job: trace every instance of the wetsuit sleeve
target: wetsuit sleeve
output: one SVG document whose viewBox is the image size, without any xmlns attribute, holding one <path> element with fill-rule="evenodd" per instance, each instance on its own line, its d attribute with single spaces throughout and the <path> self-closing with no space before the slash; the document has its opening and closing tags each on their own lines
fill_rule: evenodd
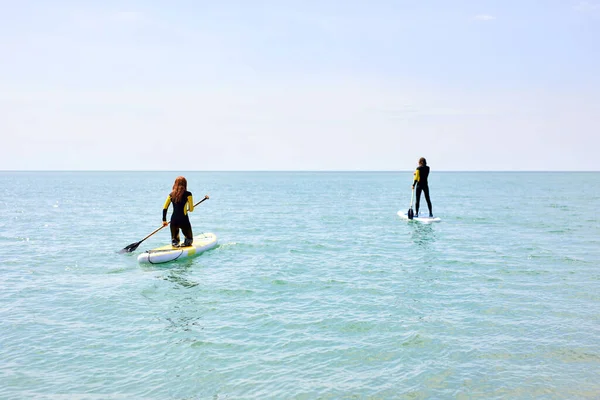
<svg viewBox="0 0 600 400">
<path fill-rule="evenodd" d="M 163 221 L 166 221 L 167 211 L 169 206 L 171 202 L 171 200 L 170 195 L 169 195 L 166 200 L 163 207 Z"/>
<path fill-rule="evenodd" d="M 187 198 L 188 213 L 189 212 L 193 212 L 194 210 L 194 203 L 192 194 L 190 193 Z"/>
<path fill-rule="evenodd" d="M 420 171 L 417 169 L 414 173 L 414 177 L 413 186 L 420 181 Z"/>
</svg>

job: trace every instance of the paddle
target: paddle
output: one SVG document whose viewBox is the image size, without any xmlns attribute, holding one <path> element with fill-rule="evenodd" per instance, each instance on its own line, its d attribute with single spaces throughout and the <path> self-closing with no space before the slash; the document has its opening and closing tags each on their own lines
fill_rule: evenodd
<svg viewBox="0 0 600 400">
<path fill-rule="evenodd" d="M 414 190 L 414 186 L 412 189 L 411 196 L 411 200 L 409 209 L 407 213 L 408 219 L 411 220 L 414 218 L 414 213 L 412 208 L 413 204 Z"/>
<path fill-rule="evenodd" d="M 127 253 L 135 251 L 141 243 L 162 229 L 168 225 L 163 225 L 151 233 L 141 240 L 137 242 L 130 244 L 118 252 L 120 253 Z M 194 205 L 194 207 L 198 206 L 201 203 L 210 198 L 207 194 L 203 199 Z"/>
</svg>

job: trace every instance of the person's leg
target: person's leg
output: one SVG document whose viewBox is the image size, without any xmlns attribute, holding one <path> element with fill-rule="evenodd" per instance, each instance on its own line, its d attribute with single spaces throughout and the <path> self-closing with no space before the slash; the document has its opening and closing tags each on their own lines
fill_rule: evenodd
<svg viewBox="0 0 600 400">
<path fill-rule="evenodd" d="M 417 217 L 419 213 L 420 202 L 420 198 L 422 189 L 421 187 L 417 186 L 416 191 L 416 200 L 415 211 L 415 215 L 413 216 Z"/>
<path fill-rule="evenodd" d="M 183 225 L 181 229 L 185 237 L 184 244 L 184 246 L 188 246 L 192 245 L 193 241 L 193 234 L 191 225 L 188 221 L 188 223 Z"/>
<path fill-rule="evenodd" d="M 170 224 L 170 229 L 172 240 L 172 245 L 174 246 L 178 246 L 180 242 L 179 230 L 179 226 L 176 223 L 172 222 Z"/>
<path fill-rule="evenodd" d="M 428 207 L 429 211 L 429 216 L 431 217 L 433 216 L 432 211 L 432 204 L 430 199 L 429 190 L 428 186 L 427 186 L 423 188 L 423 190 Z"/>
</svg>

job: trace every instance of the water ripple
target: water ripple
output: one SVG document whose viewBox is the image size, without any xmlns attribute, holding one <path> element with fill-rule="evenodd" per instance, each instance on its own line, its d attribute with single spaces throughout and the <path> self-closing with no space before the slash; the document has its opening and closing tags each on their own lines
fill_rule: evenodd
<svg viewBox="0 0 600 400">
<path fill-rule="evenodd" d="M 171 173 L 0 173 L 0 194 L 24 201 L 0 203 L 0 360 L 0 398 L 96 399 L 348 399 L 352 398 L 393 399 L 455 398 L 459 399 L 598 398 L 597 370 L 600 366 L 600 273 L 600 228 L 586 201 L 577 196 L 575 181 L 585 182 L 594 199 L 600 197 L 600 178 L 584 174 L 487 174 L 449 173 L 432 175 L 435 209 L 445 221 L 435 226 L 401 222 L 394 213 L 409 194 L 397 188 L 400 180 L 410 181 L 410 173 L 186 173 L 189 182 L 212 197 L 192 214 L 194 229 L 217 232 L 221 245 L 193 260 L 159 266 L 139 267 L 135 254 L 117 254 L 118 250 L 152 232 L 160 221 L 160 208 L 173 178 Z M 139 251 L 165 243 L 169 234 L 161 232 L 144 242 Z M 535 200 L 536 207 L 512 207 L 514 196 Z M 533 180 L 526 191 L 517 183 L 524 178 Z M 85 186 L 86 201 L 75 201 Z"/>
</svg>

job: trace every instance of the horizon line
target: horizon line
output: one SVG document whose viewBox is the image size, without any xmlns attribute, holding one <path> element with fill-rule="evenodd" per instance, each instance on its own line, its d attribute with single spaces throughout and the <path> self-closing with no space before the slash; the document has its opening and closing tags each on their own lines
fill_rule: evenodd
<svg viewBox="0 0 600 400">
<path fill-rule="evenodd" d="M 279 170 L 189 170 L 186 169 L 176 170 L 154 170 L 150 169 L 146 170 L 124 169 L 123 170 L 85 169 L 49 169 L 45 170 L 31 169 L 32 170 L 24 169 L 0 169 L 0 172 L 109 172 L 155 172 L 159 173 L 168 172 L 176 173 L 181 172 L 197 172 L 252 173 L 279 173 L 283 172 L 290 173 L 304 173 L 308 172 L 313 173 L 388 173 L 413 172 L 415 169 L 405 170 L 315 170 L 299 170 L 294 169 L 286 170 L 285 169 Z M 435 173 L 491 173 L 558 173 L 600 172 L 600 170 L 434 170 Z"/>
</svg>

